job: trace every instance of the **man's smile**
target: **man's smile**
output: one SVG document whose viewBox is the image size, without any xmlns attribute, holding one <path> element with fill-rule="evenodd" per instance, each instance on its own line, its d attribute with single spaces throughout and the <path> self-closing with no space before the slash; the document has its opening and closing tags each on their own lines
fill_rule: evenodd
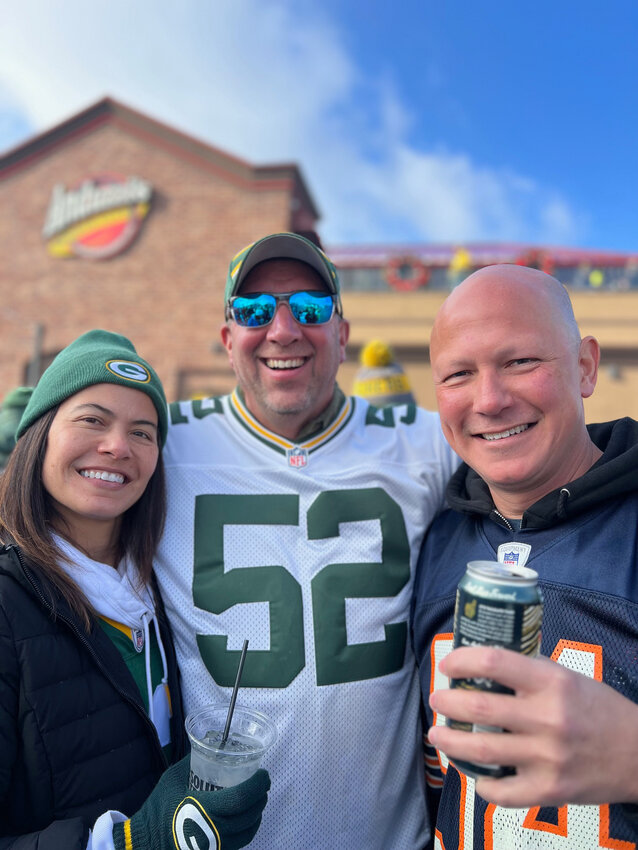
<svg viewBox="0 0 638 850">
<path fill-rule="evenodd" d="M 495 432 L 491 433 L 485 432 L 474 434 L 481 438 L 488 441 L 500 440 L 522 433 L 537 423 L 526 423 L 524 424 L 520 424 L 499 432 Z"/>
<path fill-rule="evenodd" d="M 286 370 L 299 368 L 305 364 L 309 358 L 305 357 L 298 357 L 289 359 L 273 358 L 263 358 L 262 361 L 269 369 L 278 370 Z"/>
</svg>

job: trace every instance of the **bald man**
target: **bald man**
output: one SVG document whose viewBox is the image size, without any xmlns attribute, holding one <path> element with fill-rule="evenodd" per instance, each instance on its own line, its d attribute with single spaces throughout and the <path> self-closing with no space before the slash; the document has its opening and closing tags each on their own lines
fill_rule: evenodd
<svg viewBox="0 0 638 850">
<path fill-rule="evenodd" d="M 428 783 L 436 829 L 435 848 L 534 848 L 637 848 L 638 824 L 634 805 L 638 799 L 638 590 L 638 423 L 628 418 L 590 427 L 585 424 L 583 400 L 594 392 L 600 353 L 597 341 L 591 336 L 581 338 L 567 293 L 559 281 L 537 270 L 500 264 L 476 271 L 451 293 L 437 314 L 431 338 L 431 362 L 442 426 L 449 443 L 464 462 L 450 481 L 447 492 L 450 508 L 433 523 L 421 553 L 415 595 L 413 631 L 429 732 Z M 502 649 L 473 647 L 451 651 L 455 589 L 471 560 L 515 561 L 537 571 L 544 598 L 541 658 L 534 659 Z M 448 678 L 487 677 L 515 690 L 514 695 L 448 690 Z M 474 763 L 515 766 L 513 777 L 472 779 L 452 767 L 454 758 Z M 506 728 L 511 734 L 459 731 L 445 727 L 445 717 L 482 725 Z"/>
</svg>

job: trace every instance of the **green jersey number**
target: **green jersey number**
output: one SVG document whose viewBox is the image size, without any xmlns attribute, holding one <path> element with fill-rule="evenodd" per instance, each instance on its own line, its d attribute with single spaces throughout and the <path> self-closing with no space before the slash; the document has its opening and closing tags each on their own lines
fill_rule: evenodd
<svg viewBox="0 0 638 850">
<path fill-rule="evenodd" d="M 379 520 L 382 538 L 382 559 L 380 563 L 349 563 L 327 564 L 311 580 L 311 590 L 317 685 L 327 685 L 379 677 L 396 671 L 403 665 L 407 638 L 407 622 L 385 624 L 385 640 L 348 645 L 346 626 L 346 599 L 396 596 L 410 579 L 410 549 L 402 513 L 397 503 L 381 488 L 320 493 L 309 509 L 307 519 L 309 540 L 338 537 L 340 523 Z M 299 582 L 280 564 L 224 570 L 224 526 L 250 526 L 246 533 L 259 534 L 259 526 L 272 525 L 299 526 L 299 497 L 295 495 L 199 495 L 196 500 L 193 594 L 195 606 L 218 615 L 238 603 L 269 602 L 270 650 L 248 650 L 241 686 L 283 688 L 290 684 L 306 664 L 302 594 Z M 197 634 L 198 649 L 208 670 L 219 685 L 232 687 L 241 652 L 227 649 L 227 636 Z"/>
</svg>

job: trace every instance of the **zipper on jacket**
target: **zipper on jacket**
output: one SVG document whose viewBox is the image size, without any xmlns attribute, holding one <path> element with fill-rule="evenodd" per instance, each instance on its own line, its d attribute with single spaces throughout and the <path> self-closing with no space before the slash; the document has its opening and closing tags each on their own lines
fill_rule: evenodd
<svg viewBox="0 0 638 850">
<path fill-rule="evenodd" d="M 493 507 L 492 514 L 496 515 L 509 530 L 513 533 L 516 533 L 514 528 L 507 518 L 502 515 L 496 508 Z"/>
<path fill-rule="evenodd" d="M 161 746 L 156 729 L 149 716 L 140 704 L 113 679 L 112 675 L 86 637 L 84 633 L 72 620 L 55 610 L 50 602 L 45 597 L 24 560 L 21 552 L 18 546 L 11 544 L 6 549 L 12 549 L 16 554 L 25 575 L 41 603 L 54 617 L 58 618 L 68 626 L 73 633 L 82 643 L 96 663 L 101 672 L 123 698 L 132 705 L 152 731 L 159 749 L 159 753 L 165 768 L 169 765 Z"/>
</svg>

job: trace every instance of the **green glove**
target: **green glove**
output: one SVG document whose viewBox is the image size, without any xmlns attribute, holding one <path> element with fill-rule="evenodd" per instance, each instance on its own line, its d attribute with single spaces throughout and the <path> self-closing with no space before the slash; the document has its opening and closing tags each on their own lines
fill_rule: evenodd
<svg viewBox="0 0 638 850">
<path fill-rule="evenodd" d="M 203 791 L 191 792 L 188 788 L 190 760 L 189 755 L 165 772 L 140 810 L 127 821 L 113 826 L 114 850 L 204 850 L 237 850 L 247 845 L 256 834 L 267 799 L 270 782 L 269 774 L 261 768 L 251 778 L 236 786 L 216 791 Z"/>
</svg>

